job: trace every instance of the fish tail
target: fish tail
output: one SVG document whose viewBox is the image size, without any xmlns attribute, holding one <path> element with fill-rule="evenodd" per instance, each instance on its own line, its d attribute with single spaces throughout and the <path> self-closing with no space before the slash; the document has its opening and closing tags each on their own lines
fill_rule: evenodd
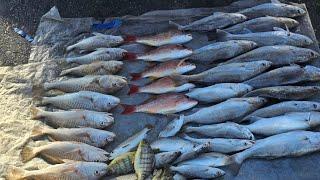
<svg viewBox="0 0 320 180">
<path fill-rule="evenodd" d="M 128 52 L 124 52 L 123 55 L 123 59 L 126 60 L 137 60 L 137 55 L 134 53 Z"/>
<path fill-rule="evenodd" d="M 169 21 L 169 25 L 172 25 L 176 27 L 177 29 L 182 30 L 184 29 L 183 26 L 175 22 L 171 21 Z"/>
<path fill-rule="evenodd" d="M 194 131 L 193 127 L 187 126 L 182 129 L 182 131 L 186 133 L 190 133 Z"/>
<path fill-rule="evenodd" d="M 217 36 L 217 40 L 220 41 L 227 41 L 228 38 L 227 37 L 231 34 L 223 30 L 217 29 L 216 32 Z"/>
<path fill-rule="evenodd" d="M 121 105 L 124 109 L 122 113 L 123 114 L 131 114 L 135 112 L 136 111 L 136 107 L 132 105 L 125 105 L 123 104 Z"/>
<path fill-rule="evenodd" d="M 59 76 L 64 76 L 70 73 L 71 71 L 72 73 L 71 69 L 65 69 L 67 70 L 62 70 Z"/>
<path fill-rule="evenodd" d="M 124 37 L 124 43 L 126 43 L 135 42 L 137 39 L 137 37 L 132 35 L 128 35 Z"/>
<path fill-rule="evenodd" d="M 19 180 L 28 179 L 24 177 L 26 173 L 26 171 L 24 169 L 16 167 L 9 167 L 8 170 L 6 177 L 6 179 L 11 180 Z"/>
<path fill-rule="evenodd" d="M 24 162 L 24 163 L 29 161 L 35 157 L 36 155 L 36 153 L 34 153 L 32 148 L 30 147 L 25 147 L 21 150 L 20 154 L 22 162 Z"/>
<path fill-rule="evenodd" d="M 243 161 L 244 161 L 243 157 L 242 159 L 240 155 L 242 154 L 237 153 L 239 154 L 237 154 L 230 156 L 228 160 L 227 161 L 228 167 L 231 171 L 233 175 L 237 175 L 238 174 L 241 167 Z"/>
<path fill-rule="evenodd" d="M 139 92 L 139 86 L 134 85 L 130 85 L 130 89 L 128 94 L 130 95 L 135 94 Z"/>
<path fill-rule="evenodd" d="M 138 80 L 142 78 L 142 74 L 140 73 L 133 73 L 129 75 L 133 78 L 131 78 L 133 81 Z"/>
<path fill-rule="evenodd" d="M 189 81 L 189 76 L 187 75 L 182 75 L 177 73 L 173 73 L 175 74 L 170 75 L 170 79 L 171 78 L 175 81 L 181 83 L 179 84 L 185 83 Z"/>
<path fill-rule="evenodd" d="M 33 96 L 42 96 L 43 95 L 45 91 L 44 88 L 44 84 L 34 84 L 32 87 L 32 92 Z"/>
<path fill-rule="evenodd" d="M 77 47 L 75 45 L 71 45 L 66 48 L 66 52 L 69 52 L 75 49 Z"/>
<path fill-rule="evenodd" d="M 44 111 L 39 108 L 33 107 L 30 108 L 31 115 L 31 119 L 37 120 L 41 118 L 42 118 L 42 112 Z"/>
<path fill-rule="evenodd" d="M 31 138 L 35 138 L 40 137 L 47 133 L 47 131 L 46 133 L 47 128 L 40 126 L 35 126 L 32 131 L 31 134 Z"/>
</svg>

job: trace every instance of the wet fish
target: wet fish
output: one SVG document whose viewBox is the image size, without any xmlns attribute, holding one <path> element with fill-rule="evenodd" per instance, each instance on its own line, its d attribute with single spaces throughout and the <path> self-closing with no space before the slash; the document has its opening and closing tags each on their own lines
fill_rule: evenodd
<svg viewBox="0 0 320 180">
<path fill-rule="evenodd" d="M 271 159 L 285 157 L 300 156 L 314 152 L 319 151 L 320 136 L 320 132 L 300 131 L 293 131 L 291 132 L 283 133 L 265 138 L 258 141 L 255 145 L 248 149 L 232 156 L 229 161 L 233 164 L 230 166 L 233 171 L 237 173 L 243 161 L 249 158 L 264 158 Z"/>
<path fill-rule="evenodd" d="M 107 168 L 107 174 L 110 175 L 116 175 L 116 176 L 128 174 L 133 172 L 134 170 L 134 162 L 135 152 L 127 152 L 129 153 L 125 153 L 117 157 L 111 161 Z"/>
<path fill-rule="evenodd" d="M 15 167 L 10 167 L 7 176 L 7 180 L 28 179 L 41 179 L 52 180 L 56 179 L 63 180 L 70 180 L 89 179 L 96 180 L 94 179 L 99 179 L 105 175 L 106 174 L 106 170 L 107 164 L 95 162 L 74 162 L 70 163 L 65 163 L 61 164 L 51 165 L 46 168 L 38 170 L 29 171 L 21 168 Z"/>
<path fill-rule="evenodd" d="M 155 164 L 155 157 L 154 153 L 149 144 L 144 140 L 142 140 L 139 144 L 139 145 L 134 158 L 134 169 L 136 174 L 138 178 L 138 180 L 143 180 L 150 176 L 153 172 Z"/>
<path fill-rule="evenodd" d="M 244 83 L 249 85 L 255 88 L 269 87 L 273 86 L 286 85 L 293 84 L 306 81 L 316 81 L 320 80 L 320 69 L 316 67 L 307 65 L 308 66 L 303 67 L 295 65 L 291 65 L 293 66 L 286 66 L 272 70 L 268 72 L 259 75 L 251 79 L 244 82 Z"/>
<path fill-rule="evenodd" d="M 170 152 L 165 152 L 157 153 L 155 156 L 155 168 L 157 168 L 157 169 L 165 167 L 170 164 L 175 160 L 181 155 L 181 152 L 179 151 L 168 151 Z"/>
<path fill-rule="evenodd" d="M 261 17 L 249 20 L 224 29 L 223 30 L 230 33 L 237 34 L 244 34 L 250 32 L 260 32 L 273 31 L 274 27 L 276 27 L 284 29 L 287 27 L 290 29 L 295 27 L 299 25 L 299 22 L 293 19 L 284 17 L 280 17 L 264 16 L 266 17 Z"/>
<path fill-rule="evenodd" d="M 61 163 L 71 161 L 69 160 L 76 161 L 101 162 L 105 162 L 108 161 L 109 153 L 102 149 L 91 146 L 84 143 L 77 142 L 59 141 L 51 142 L 46 145 L 41 146 L 37 147 L 24 147 L 20 153 L 22 161 L 25 162 L 29 161 L 35 157 L 40 155 L 49 161 L 53 163 Z"/>
<path fill-rule="evenodd" d="M 251 19 L 254 18 L 265 16 L 284 17 L 294 17 L 301 16 L 306 14 L 306 11 L 296 6 L 285 4 L 277 0 L 272 0 L 272 2 L 270 3 L 266 3 L 253 7 L 249 8 L 239 11 L 239 13 L 243 14 L 249 18 Z"/>
<path fill-rule="evenodd" d="M 193 55 L 190 56 L 190 59 L 197 61 L 208 63 L 211 63 L 220 60 L 224 60 L 229 59 L 249 51 L 257 47 L 256 43 L 252 41 L 238 40 L 233 40 L 229 41 L 223 42 L 218 42 L 202 47 L 198 49 L 194 50 Z"/>
<path fill-rule="evenodd" d="M 116 97 L 109 95 L 88 91 L 81 91 L 73 93 L 68 93 L 66 94 L 53 97 L 43 97 L 39 99 L 41 105 L 46 105 L 50 104 L 61 109 L 83 109 L 97 111 L 108 111 L 119 104 L 120 103 L 120 99 Z"/>
<path fill-rule="evenodd" d="M 320 57 L 319 53 L 316 52 L 310 49 L 291 46 L 285 45 L 277 45 L 273 46 L 266 46 L 258 48 L 231 59 L 225 62 L 220 64 L 221 65 L 232 63 L 248 62 L 255 61 L 259 61 L 263 56 L 263 59 L 272 62 L 272 65 L 278 66 L 281 65 L 286 65 L 298 63 L 304 63 L 309 61 L 318 57 Z"/>
<path fill-rule="evenodd" d="M 187 83 L 176 81 L 172 79 L 169 77 L 164 77 L 156 81 L 145 86 L 141 87 L 135 85 L 131 85 L 130 89 L 129 94 L 141 93 L 160 94 L 168 93 L 173 92 L 177 92 L 175 93 L 186 91 L 191 89 L 195 87 L 195 85 L 191 83 Z"/>
<path fill-rule="evenodd" d="M 280 30 L 264 32 L 251 33 L 243 34 L 231 34 L 225 31 L 221 30 L 217 30 L 217 35 L 220 41 L 241 40 L 253 41 L 260 47 L 264 46 L 281 45 L 286 45 L 302 47 L 308 46 L 314 43 L 313 42 L 309 37 L 300 34 L 289 32 L 285 30 Z"/>
<path fill-rule="evenodd" d="M 242 120 L 244 121 L 249 120 L 253 123 L 255 121 L 255 117 L 268 118 L 283 115 L 292 112 L 301 112 L 316 111 L 320 111 L 320 103 L 311 101 L 284 101 L 286 102 L 282 102 L 275 104 L 259 109 L 248 115 Z"/>
<path fill-rule="evenodd" d="M 171 180 L 173 179 L 173 175 L 172 174 L 168 168 L 166 168 L 162 169 L 156 170 L 152 179 L 153 180 Z"/>
<path fill-rule="evenodd" d="M 187 96 L 200 102 L 207 103 L 218 103 L 226 100 L 232 98 L 239 97 L 249 92 L 253 89 L 252 87 L 246 84 L 240 83 L 220 83 L 222 84 L 217 84 L 210 86 L 202 88 L 196 88 L 189 91 L 191 92 L 186 93 L 186 97 Z"/>
<path fill-rule="evenodd" d="M 219 177 L 224 175 L 225 173 L 224 171 L 217 168 L 210 167 L 206 166 L 192 165 L 192 164 L 190 165 L 185 165 L 175 166 L 171 166 L 170 168 L 172 171 L 180 173 L 185 176 L 189 178 L 198 178 L 211 179 Z"/>
<path fill-rule="evenodd" d="M 48 136 L 48 138 L 52 141 L 73 141 L 85 143 L 96 147 L 103 147 L 107 144 L 113 141 L 116 135 L 113 133 L 108 131 L 91 128 L 62 128 L 54 129 L 47 127 L 37 126 L 32 130 L 31 137 L 33 138 L 37 138 L 43 136 Z"/>
<path fill-rule="evenodd" d="M 154 35 L 145 36 L 141 37 L 136 37 L 132 36 L 130 37 L 133 43 L 134 42 L 144 44 L 146 45 L 159 47 L 165 45 L 183 44 L 188 42 L 192 40 L 192 34 L 184 33 L 180 31 L 174 30 L 170 30 L 170 31 Z"/>
<path fill-rule="evenodd" d="M 76 57 L 68 57 L 63 60 L 68 63 L 87 64 L 94 63 L 92 62 L 99 61 L 107 61 L 114 60 L 129 59 L 135 54 L 130 53 L 123 49 L 119 48 L 100 48 L 88 54 Z"/>
<path fill-rule="evenodd" d="M 271 66 L 272 64 L 271 62 L 262 60 L 262 61 L 249 62 L 241 63 L 234 63 L 218 66 L 200 73 L 199 74 L 187 75 L 181 75 L 177 74 L 171 75 L 172 78 L 179 81 L 185 81 L 202 83 L 211 84 L 211 85 L 217 83 L 235 83 L 242 82 L 255 76 L 263 72 Z"/>
<path fill-rule="evenodd" d="M 137 106 L 131 105 L 123 105 L 125 108 L 122 114 L 128 114 L 140 112 L 148 113 L 153 114 L 172 114 L 186 110 L 187 110 L 197 105 L 198 101 L 192 100 L 188 98 L 184 95 L 183 94 L 179 94 L 173 93 L 175 94 L 163 94 L 158 96 L 154 98 L 149 99 L 148 101 L 140 105 L 135 105 Z"/>
<path fill-rule="evenodd" d="M 308 130 L 315 127 L 320 125 L 320 120 L 319 118 L 320 112 L 293 112 L 284 115 L 270 118 L 256 118 L 256 121 L 251 124 L 243 126 L 247 127 L 252 133 L 257 134 L 265 136 L 269 136 L 296 130 Z"/>
<path fill-rule="evenodd" d="M 145 61 L 158 62 L 163 62 L 172 60 L 185 58 L 189 56 L 193 53 L 193 50 L 189 48 L 187 48 L 181 45 L 166 45 L 168 46 L 157 47 L 159 48 L 150 51 L 144 54 L 138 55 L 127 60 L 133 60 L 137 59 Z"/>
<path fill-rule="evenodd" d="M 111 180 L 137 180 L 137 177 L 135 173 L 130 174 L 126 175 L 125 175 L 112 178 L 109 179 Z"/>
<path fill-rule="evenodd" d="M 111 60 L 112 61 L 96 61 L 89 64 L 86 64 L 82 65 L 72 68 L 63 70 L 60 74 L 60 76 L 71 75 L 79 76 L 94 75 L 103 75 L 114 74 L 118 72 L 122 67 L 124 62 Z"/>
<path fill-rule="evenodd" d="M 67 47 L 66 50 L 67 52 L 71 51 L 75 49 L 80 50 L 90 51 L 94 50 L 98 48 L 104 48 L 113 47 L 121 44 L 125 42 L 125 40 L 123 37 L 119 36 L 107 35 L 95 32 L 94 32 L 92 37 L 86 38 L 80 41 L 73 45 Z"/>
<path fill-rule="evenodd" d="M 74 78 L 66 80 L 60 81 L 51 82 L 47 82 L 43 84 L 43 90 L 48 91 L 53 89 L 60 90 L 64 92 L 70 92 L 87 91 L 91 91 L 103 93 L 113 93 L 119 90 L 125 86 L 126 84 L 127 86 L 127 81 L 125 77 L 114 75 L 99 75 L 95 76 L 87 76 L 79 78 Z M 32 90 L 37 91 L 35 88 Z"/>
<path fill-rule="evenodd" d="M 178 157 L 172 164 L 176 164 L 186 160 L 192 159 L 196 157 L 200 154 L 208 151 L 210 147 L 211 147 L 210 142 L 205 142 L 207 143 L 200 144 L 196 146 L 190 151 L 184 152 L 186 153 L 180 154 L 182 155 Z"/>
<path fill-rule="evenodd" d="M 221 153 L 211 152 L 209 153 L 202 154 L 197 157 L 193 159 L 187 160 L 179 163 L 178 166 L 183 165 L 197 165 L 201 166 L 218 167 L 228 165 L 229 156 L 226 155 Z"/>
<path fill-rule="evenodd" d="M 236 121 L 242 118 L 246 115 L 258 109 L 264 105 L 267 101 L 266 99 L 258 97 L 253 97 L 255 98 L 232 98 L 219 104 L 203 108 L 192 114 L 184 117 L 184 124 L 191 123 L 207 124 L 220 123 L 228 121 Z"/>
<path fill-rule="evenodd" d="M 183 125 L 184 121 L 184 117 L 182 114 L 179 118 L 175 119 L 168 123 L 166 127 L 159 133 L 159 138 L 171 137 L 176 135 L 179 132 Z"/>
<path fill-rule="evenodd" d="M 167 76 L 169 76 L 175 73 L 182 74 L 186 73 L 195 69 L 196 68 L 195 64 L 190 63 L 183 60 L 179 61 L 169 61 L 162 63 L 159 64 L 141 73 L 131 74 L 132 78 L 132 80 L 137 80 L 141 78 L 149 78 L 147 77 L 154 78 L 159 78 Z"/>
<path fill-rule="evenodd" d="M 177 173 L 173 176 L 173 180 L 187 180 L 187 178 L 182 175 L 178 173 Z"/>
<path fill-rule="evenodd" d="M 250 92 L 243 96 L 246 97 L 253 97 L 257 96 L 262 97 L 279 99 L 286 100 L 300 100 L 309 98 L 320 93 L 320 87 L 316 86 L 277 86 L 273 87 L 270 87 L 258 89 Z"/>
<path fill-rule="evenodd" d="M 90 127 L 99 129 L 103 129 L 113 124 L 114 120 L 114 119 L 110 113 L 100 112 L 91 111 L 85 110 L 79 110 L 61 111 L 51 112 L 42 110 L 38 108 L 32 106 L 31 111 L 31 119 L 38 120 L 42 120 L 42 119 L 50 125 L 54 127 L 59 128 L 57 127 L 71 128 Z"/>
<path fill-rule="evenodd" d="M 255 141 L 251 140 L 239 139 L 231 139 L 219 138 L 203 139 L 199 139 L 193 138 L 184 134 L 183 133 L 182 138 L 183 138 L 194 143 L 202 144 L 205 143 L 210 142 L 210 144 L 209 151 L 212 152 L 227 153 L 225 154 L 231 153 L 238 152 L 243 150 L 249 148 L 254 145 Z"/>
<path fill-rule="evenodd" d="M 212 30 L 224 28 L 228 26 L 243 22 L 247 19 L 244 15 L 237 13 L 230 13 L 216 12 L 212 14 L 214 15 L 209 16 L 193 22 L 187 25 L 180 25 L 174 22 L 170 21 L 169 20 L 169 24 L 176 26 L 179 30 L 183 30 L 200 31 L 210 31 Z"/>
<path fill-rule="evenodd" d="M 152 128 L 151 126 L 146 126 L 145 128 L 140 131 L 123 142 L 116 147 L 110 154 L 110 159 L 114 159 L 119 156 L 130 151 L 135 149 L 138 145 L 140 141 L 146 138 L 148 133 Z"/>
<path fill-rule="evenodd" d="M 228 122 L 224 123 L 210 125 L 206 125 L 197 127 L 187 126 L 184 131 L 187 133 L 195 132 L 195 133 L 207 136 L 207 137 L 220 138 L 242 139 L 244 139 L 254 140 L 255 139 L 253 134 L 251 133 L 249 129 L 244 126 L 231 122 Z"/>
<path fill-rule="evenodd" d="M 184 139 L 177 137 L 171 137 L 167 138 L 162 138 L 155 141 L 151 143 L 151 145 L 152 149 L 157 150 L 161 151 L 159 152 L 163 152 L 180 151 L 182 154 L 186 152 L 192 151 L 196 144 Z"/>
</svg>

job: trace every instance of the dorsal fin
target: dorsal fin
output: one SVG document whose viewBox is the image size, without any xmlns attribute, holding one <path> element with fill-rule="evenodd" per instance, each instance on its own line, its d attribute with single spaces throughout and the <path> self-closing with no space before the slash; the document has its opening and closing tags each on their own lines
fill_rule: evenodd
<svg viewBox="0 0 320 180">
<path fill-rule="evenodd" d="M 271 3 L 275 3 L 280 4 L 282 3 L 278 0 L 271 0 Z"/>
</svg>

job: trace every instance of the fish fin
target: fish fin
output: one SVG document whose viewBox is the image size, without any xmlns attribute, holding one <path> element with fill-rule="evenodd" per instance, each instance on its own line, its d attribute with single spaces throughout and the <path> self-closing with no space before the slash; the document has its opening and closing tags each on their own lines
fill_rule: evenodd
<svg viewBox="0 0 320 180">
<path fill-rule="evenodd" d="M 282 3 L 278 0 L 271 0 L 271 3 L 275 3 L 280 4 Z"/>
<path fill-rule="evenodd" d="M 262 119 L 264 118 L 256 116 L 252 116 L 247 119 L 251 122 L 254 122 Z"/>
<path fill-rule="evenodd" d="M 283 29 L 284 28 L 278 27 L 273 27 L 273 30 L 276 31 L 287 31 Z"/>
<path fill-rule="evenodd" d="M 64 76 L 70 73 L 71 71 L 68 69 L 63 70 L 61 71 L 59 76 Z"/>
<path fill-rule="evenodd" d="M 34 158 L 37 154 L 33 152 L 33 148 L 29 147 L 25 147 L 21 150 L 20 154 L 22 162 L 24 162 L 24 163 L 29 161 Z"/>
<path fill-rule="evenodd" d="M 93 32 L 91 33 L 95 36 L 105 36 L 105 34 L 97 32 Z"/>
<path fill-rule="evenodd" d="M 142 74 L 140 73 L 132 73 L 131 75 L 130 73 L 131 79 L 131 80 L 135 81 L 141 79 L 142 78 Z"/>
<path fill-rule="evenodd" d="M 75 45 L 71 45 L 71 46 L 66 47 L 65 51 L 68 53 L 69 52 L 77 48 L 76 47 Z"/>
<path fill-rule="evenodd" d="M 58 164 L 63 163 L 65 162 L 61 159 L 53 157 L 53 156 L 42 154 L 41 157 L 47 161 L 51 163 Z"/>
<path fill-rule="evenodd" d="M 228 166 L 227 164 L 227 166 L 230 170 L 232 174 L 236 176 L 238 174 L 242 164 L 242 160 L 237 160 L 237 154 L 233 154 L 235 155 L 230 156 L 228 160 L 227 161 Z"/>
<path fill-rule="evenodd" d="M 34 84 L 32 87 L 32 95 L 35 96 L 43 96 L 43 95 L 45 92 L 45 88 L 44 84 Z"/>
<path fill-rule="evenodd" d="M 124 52 L 123 55 L 123 59 L 126 60 L 137 60 L 137 54 L 129 52 Z"/>
<path fill-rule="evenodd" d="M 243 31 L 243 32 L 247 34 L 251 33 L 253 32 L 249 29 L 248 28 L 244 28 Z"/>
<path fill-rule="evenodd" d="M 131 95 L 135 94 L 139 92 L 139 86 L 135 85 L 130 85 L 130 89 L 128 93 L 130 95 Z"/>
<path fill-rule="evenodd" d="M 26 173 L 26 171 L 24 169 L 17 167 L 12 166 L 8 168 L 8 171 L 6 175 L 6 179 L 11 180 L 25 180 L 28 179 L 24 177 Z"/>
<path fill-rule="evenodd" d="M 169 23 L 169 25 L 173 25 L 175 27 L 180 30 L 183 30 L 184 29 L 183 26 L 177 23 L 170 20 Z"/>
<path fill-rule="evenodd" d="M 183 83 L 188 82 L 188 76 L 182 75 L 177 73 L 173 73 L 175 74 L 170 75 L 170 78 L 175 81 L 181 82 L 185 82 Z"/>
<path fill-rule="evenodd" d="M 124 43 L 126 43 L 135 42 L 137 39 L 137 37 L 132 35 L 128 35 L 124 37 Z"/>
<path fill-rule="evenodd" d="M 221 12 L 213 12 L 212 16 L 213 15 L 222 15 L 226 13 Z"/>
<path fill-rule="evenodd" d="M 31 138 L 37 138 L 42 136 L 46 134 L 46 130 L 50 128 L 48 128 L 40 126 L 35 126 L 32 131 L 31 134 Z"/>
<path fill-rule="evenodd" d="M 136 111 L 136 107 L 133 105 L 126 105 L 122 104 L 121 106 L 124 108 L 123 112 L 120 114 L 131 114 L 135 112 Z"/>
<path fill-rule="evenodd" d="M 216 30 L 217 36 L 217 40 L 220 41 L 227 41 L 227 38 L 230 34 L 231 36 L 231 34 L 223 30 L 218 29 Z"/>
<path fill-rule="evenodd" d="M 41 112 L 43 112 L 43 110 L 39 108 L 35 107 L 31 107 L 30 109 L 31 115 L 31 119 L 36 120 L 40 119 L 41 118 L 42 118 Z"/>
</svg>

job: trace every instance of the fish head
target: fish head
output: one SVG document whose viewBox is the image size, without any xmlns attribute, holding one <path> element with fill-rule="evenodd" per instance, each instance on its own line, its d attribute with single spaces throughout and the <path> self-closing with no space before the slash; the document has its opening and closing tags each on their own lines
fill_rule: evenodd
<svg viewBox="0 0 320 180">
<path fill-rule="evenodd" d="M 303 9 L 296 6 L 284 4 L 286 10 L 288 14 L 288 17 L 296 17 L 301 16 L 306 14 L 306 11 Z"/>
<path fill-rule="evenodd" d="M 100 129 L 104 129 L 109 126 L 109 125 L 114 123 L 114 119 L 110 114 L 104 113 L 99 113 L 99 116 L 98 114 L 93 118 L 94 120 L 95 125 L 94 127 L 96 126 L 100 128 Z"/>
<path fill-rule="evenodd" d="M 196 67 L 196 65 L 192 63 L 184 61 L 180 61 L 182 62 L 178 64 L 176 68 L 177 73 L 182 74 L 183 74 L 190 71 L 194 70 Z"/>
<path fill-rule="evenodd" d="M 309 114 L 307 119 L 304 119 L 307 121 L 311 128 L 314 127 L 319 126 L 320 124 L 320 112 L 318 112 L 315 111 L 307 113 Z"/>
<path fill-rule="evenodd" d="M 127 81 L 125 77 L 113 75 L 109 76 L 104 76 L 99 79 L 99 82 L 100 86 L 107 90 L 111 89 L 115 91 L 120 89 L 127 85 Z"/>
<path fill-rule="evenodd" d="M 252 147 L 255 143 L 255 141 L 253 140 L 242 140 L 243 145 L 243 149 L 246 149 Z"/>
<path fill-rule="evenodd" d="M 312 66 L 308 65 L 304 67 L 305 74 L 309 80 L 313 81 L 317 81 L 320 80 L 320 68 L 318 68 L 314 66 Z"/>
<path fill-rule="evenodd" d="M 265 98 L 259 97 L 248 97 L 250 98 L 245 98 L 245 100 L 249 103 L 253 105 L 253 107 L 258 108 L 262 106 L 268 102 L 269 101 Z"/>
<path fill-rule="evenodd" d="M 264 60 L 258 60 L 260 61 L 256 61 L 245 63 L 249 68 L 255 66 L 255 68 L 259 69 L 260 72 L 262 72 L 266 70 L 272 66 L 272 62 Z"/>
<path fill-rule="evenodd" d="M 238 13 L 229 13 L 232 14 L 233 18 L 233 20 L 236 24 L 237 23 L 243 22 L 247 20 L 247 17 L 245 15 Z"/>
<path fill-rule="evenodd" d="M 106 132 L 99 134 L 99 139 L 101 139 L 103 141 L 108 142 L 112 142 L 116 136 L 113 132 L 104 131 Z"/>
<path fill-rule="evenodd" d="M 299 24 L 300 23 L 296 20 L 291 18 L 280 17 L 277 19 L 280 19 L 278 20 L 284 24 L 289 28 L 297 27 Z"/>
<path fill-rule="evenodd" d="M 302 59 L 303 62 L 308 61 L 310 58 L 311 60 L 314 59 L 319 58 L 320 56 L 320 54 L 317 52 L 310 49 L 306 49 L 304 58 L 305 58 L 307 59 Z"/>
<path fill-rule="evenodd" d="M 82 173 L 85 176 L 89 179 L 99 179 L 105 175 L 106 175 L 107 171 L 107 164 L 103 163 L 93 162 L 86 162 L 77 167 L 78 172 Z"/>
<path fill-rule="evenodd" d="M 239 41 L 234 41 L 240 43 L 245 51 L 247 52 L 258 47 L 258 44 L 252 41 L 242 40 L 237 40 Z"/>
<path fill-rule="evenodd" d="M 115 72 L 117 72 L 121 70 L 123 65 L 123 62 L 121 61 L 104 61 L 103 60 L 104 64 L 102 68 L 104 69 L 108 69 L 108 66 L 111 65 L 111 69 Z"/>
</svg>

